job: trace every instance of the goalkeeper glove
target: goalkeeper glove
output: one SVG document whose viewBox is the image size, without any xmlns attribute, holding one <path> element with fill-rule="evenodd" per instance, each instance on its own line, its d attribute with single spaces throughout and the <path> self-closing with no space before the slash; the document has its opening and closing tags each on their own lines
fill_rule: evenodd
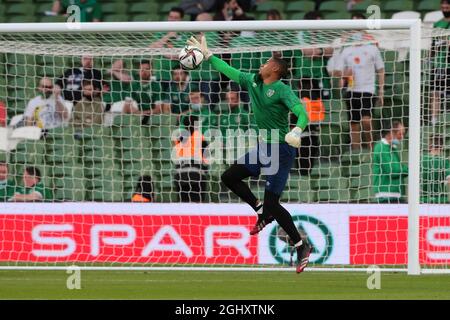
<svg viewBox="0 0 450 320">
<path fill-rule="evenodd" d="M 205 36 L 202 36 L 201 38 L 201 42 L 199 42 L 193 35 L 191 38 L 187 40 L 187 44 L 194 47 L 198 48 L 202 53 L 205 59 L 208 60 L 212 55 L 212 53 L 208 50 Z"/>
<path fill-rule="evenodd" d="M 290 132 L 286 134 L 285 139 L 286 142 L 290 145 L 296 148 L 299 148 L 301 144 L 301 135 L 303 130 L 299 127 L 294 127 Z"/>
</svg>

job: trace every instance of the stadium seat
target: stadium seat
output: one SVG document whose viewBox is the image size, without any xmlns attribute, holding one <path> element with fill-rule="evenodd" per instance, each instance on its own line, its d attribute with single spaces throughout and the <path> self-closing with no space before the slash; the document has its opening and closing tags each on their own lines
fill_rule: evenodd
<svg viewBox="0 0 450 320">
<path fill-rule="evenodd" d="M 390 17 L 393 19 L 419 19 L 421 18 L 421 14 L 419 12 L 413 11 L 399 11 L 401 12 L 396 12 Z"/>
<path fill-rule="evenodd" d="M 157 13 L 159 10 L 159 5 L 158 3 L 146 2 L 136 2 L 138 3 L 129 4 L 131 5 L 126 4 L 129 8 L 128 7 L 128 12 L 132 14 L 146 14 Z"/>
<path fill-rule="evenodd" d="M 436 22 L 440 20 L 444 17 L 442 13 L 442 11 L 438 10 L 440 11 L 435 11 L 426 13 L 424 17 L 423 22 L 426 23 L 431 24 Z"/>
<path fill-rule="evenodd" d="M 131 20 L 132 21 L 159 21 L 159 15 L 155 14 L 135 14 L 137 15 L 132 15 Z"/>
<path fill-rule="evenodd" d="M 323 13 L 323 18 L 326 19 L 330 20 L 337 19 L 349 19 L 351 18 L 351 14 L 348 12 L 327 12 Z"/>
<path fill-rule="evenodd" d="M 282 1 L 268 1 L 260 3 L 259 3 L 256 8 L 256 12 L 266 12 L 272 9 L 276 9 L 280 12 L 282 13 L 284 11 L 285 3 Z"/>
<path fill-rule="evenodd" d="M 367 188 L 352 189 L 351 192 L 351 201 L 355 203 L 368 203 L 372 201 L 374 197 L 372 186 Z"/>
<path fill-rule="evenodd" d="M 439 10 L 441 0 L 421 0 L 417 6 L 417 10 L 422 12 L 433 11 Z"/>
<path fill-rule="evenodd" d="M 126 14 L 129 6 L 131 6 L 125 2 L 114 2 L 112 3 L 103 3 L 101 7 L 103 15 L 108 15 L 113 14 L 111 15 L 120 14 Z"/>
<path fill-rule="evenodd" d="M 5 22 L 10 23 L 28 23 L 37 22 L 37 18 L 34 16 L 30 16 L 14 15 L 10 15 L 5 17 Z"/>
<path fill-rule="evenodd" d="M 367 12 L 367 8 L 372 5 L 380 5 L 380 2 L 382 1 L 376 0 L 364 0 L 364 1 L 354 4 L 349 11 L 352 12 L 358 12 L 365 13 Z"/>
<path fill-rule="evenodd" d="M 112 14 L 110 15 L 104 15 L 103 17 L 103 21 L 106 22 L 125 22 L 129 21 L 129 16 L 124 14 Z"/>
<path fill-rule="evenodd" d="M 35 12 L 36 7 L 34 4 L 28 3 L 18 3 L 16 4 L 11 4 L 6 7 L 5 13 L 10 16 L 15 15 L 32 16 Z"/>
<path fill-rule="evenodd" d="M 286 8 L 283 10 L 288 13 L 297 12 L 307 12 L 312 11 L 315 9 L 315 5 L 316 5 L 314 1 L 294 1 L 286 4 Z"/>
<path fill-rule="evenodd" d="M 169 2 L 162 4 L 159 8 L 159 13 L 161 13 L 168 14 L 166 13 L 170 12 L 171 8 L 180 6 L 179 5 L 179 2 Z"/>
<path fill-rule="evenodd" d="M 342 1 L 327 1 L 322 3 L 321 2 L 319 10 L 323 13 L 328 12 L 347 12 L 347 6 L 346 2 Z"/>
<path fill-rule="evenodd" d="M 382 10 L 389 12 L 406 11 L 412 11 L 414 8 L 414 2 L 411 0 L 392 0 L 388 1 L 383 1 L 382 4 Z"/>
</svg>

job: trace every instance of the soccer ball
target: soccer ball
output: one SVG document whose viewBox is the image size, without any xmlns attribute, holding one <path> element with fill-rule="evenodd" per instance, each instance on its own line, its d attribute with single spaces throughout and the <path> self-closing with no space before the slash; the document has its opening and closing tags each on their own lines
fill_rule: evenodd
<svg viewBox="0 0 450 320">
<path fill-rule="evenodd" d="M 182 68 L 188 70 L 192 70 L 198 68 L 199 66 L 202 62 L 204 57 L 202 53 L 198 48 L 190 46 L 183 47 L 179 54 L 179 61 Z"/>
</svg>

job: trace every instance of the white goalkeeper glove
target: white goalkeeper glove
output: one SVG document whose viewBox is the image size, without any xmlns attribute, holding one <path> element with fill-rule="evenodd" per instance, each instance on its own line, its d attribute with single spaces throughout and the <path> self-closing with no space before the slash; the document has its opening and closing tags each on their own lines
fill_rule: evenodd
<svg viewBox="0 0 450 320">
<path fill-rule="evenodd" d="M 202 53 L 205 59 L 208 60 L 212 55 L 212 54 L 208 49 L 206 40 L 205 36 L 202 36 L 201 38 L 201 42 L 200 42 L 193 36 L 187 40 L 187 44 L 194 47 L 198 48 Z"/>
<path fill-rule="evenodd" d="M 294 127 L 290 132 L 286 134 L 285 138 L 285 142 L 286 142 L 290 145 L 296 148 L 299 148 L 301 144 L 301 135 L 303 130 L 299 127 Z"/>
</svg>

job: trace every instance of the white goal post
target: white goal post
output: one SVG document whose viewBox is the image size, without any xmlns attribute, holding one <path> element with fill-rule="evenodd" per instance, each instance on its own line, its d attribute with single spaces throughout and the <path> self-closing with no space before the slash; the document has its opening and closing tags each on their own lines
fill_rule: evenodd
<svg viewBox="0 0 450 320">
<path fill-rule="evenodd" d="M 386 269 L 386 271 L 393 270 L 402 270 L 411 275 L 417 275 L 427 271 L 438 272 L 448 272 L 449 269 L 441 269 L 422 270 L 419 261 L 420 176 L 421 132 L 421 109 L 422 89 L 421 76 L 422 24 L 421 20 L 397 20 L 381 19 L 379 20 L 330 20 L 276 21 L 184 22 L 144 22 L 82 23 L 78 24 L 68 23 L 22 23 L 0 24 L 0 35 L 5 34 L 11 36 L 15 34 L 39 34 L 64 36 L 64 34 L 88 34 L 92 33 L 113 35 L 117 33 L 151 33 L 172 31 L 177 32 L 203 32 L 214 31 L 218 32 L 231 31 L 257 31 L 348 30 L 401 30 L 409 33 L 409 120 L 408 144 L 409 156 L 408 162 L 409 172 L 408 180 L 407 231 L 407 269 Z M 0 265 L 0 269 L 39 269 L 62 268 L 54 265 L 47 266 L 31 265 L 21 266 L 19 262 L 17 265 Z M 17 217 L 20 210 L 26 208 L 27 204 L 12 203 L 0 209 L 0 214 L 10 214 L 13 207 L 17 213 L 12 217 Z M 130 267 L 108 267 L 102 266 L 98 269 L 122 269 L 139 270 L 147 268 L 142 266 Z M 243 267 L 238 270 L 267 270 L 267 269 Z M 157 266 L 148 266 L 148 269 L 155 270 L 166 267 Z M 205 270 L 222 270 L 217 267 L 206 267 Z M 183 270 L 196 270 L 195 267 L 182 267 Z M 140 206 L 138 211 L 145 211 L 145 207 Z M 89 269 L 96 269 L 96 266 L 85 266 Z M 0 52 L 7 52 L 6 48 L 0 48 Z M 170 266 L 166 269 L 177 269 L 176 267 Z M 221 269 L 230 270 L 234 269 L 226 267 Z M 321 270 L 329 270 L 326 268 L 317 268 Z M 70 211 L 66 205 L 64 210 Z M 152 211 L 158 209 L 152 206 Z M 285 270 L 283 269 L 271 268 L 275 270 Z M 62 204 L 53 204 L 58 207 Z M 350 268 L 344 270 L 356 270 Z M 28 204 L 32 206 L 36 204 Z"/>
</svg>

